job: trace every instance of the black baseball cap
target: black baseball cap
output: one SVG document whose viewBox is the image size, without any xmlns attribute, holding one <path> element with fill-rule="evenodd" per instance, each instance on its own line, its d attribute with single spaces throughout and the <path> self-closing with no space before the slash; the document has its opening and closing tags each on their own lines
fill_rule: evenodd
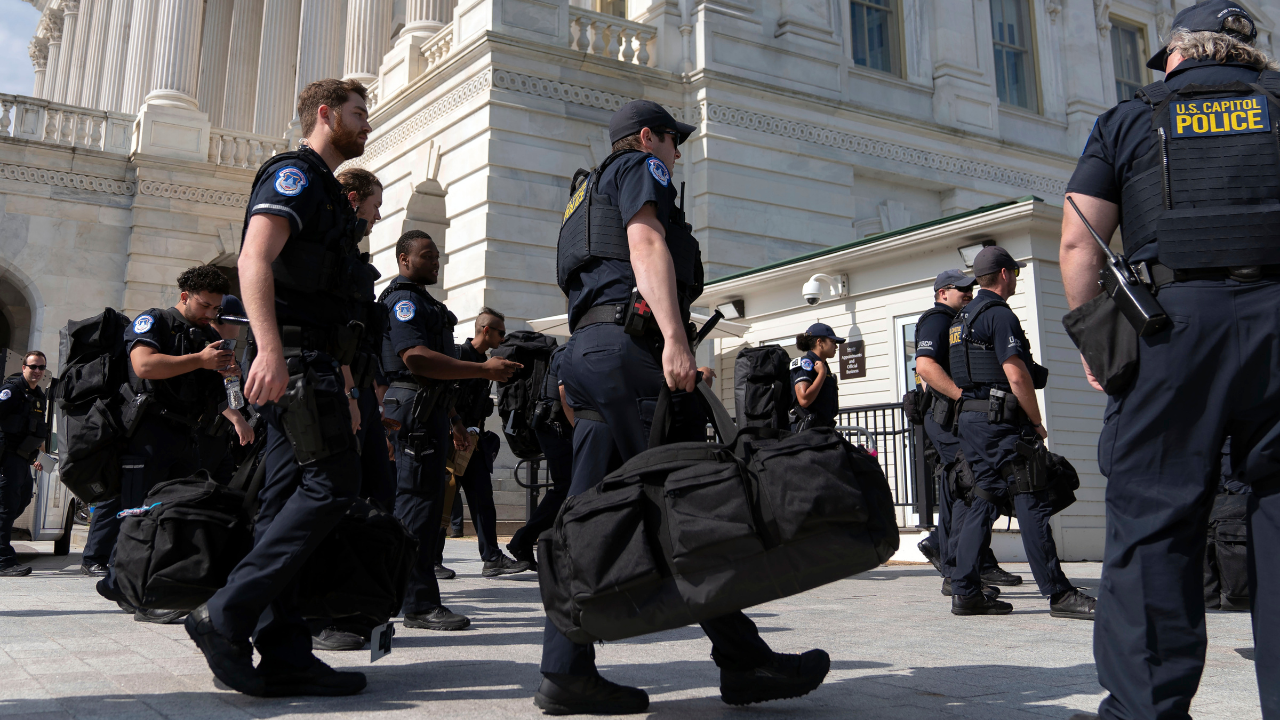
<svg viewBox="0 0 1280 720">
<path fill-rule="evenodd" d="M 1256 23 L 1245 9 L 1237 3 L 1230 0 L 1208 0 L 1183 9 L 1176 15 L 1172 24 L 1173 32 L 1184 30 L 1195 32 L 1213 32 L 1227 34 L 1245 42 L 1252 43 L 1257 35 Z M 1234 32 L 1229 32 L 1224 29 L 1225 20 L 1232 16 L 1239 16 L 1249 21 L 1251 33 L 1246 37 Z M 1146 64 L 1149 69 L 1164 72 L 1169 52 L 1167 45 L 1154 54 Z"/>
<path fill-rule="evenodd" d="M 649 100 L 634 100 L 625 104 L 612 116 L 609 126 L 610 143 L 615 143 L 621 139 L 637 133 L 647 126 L 652 130 L 668 130 L 676 133 L 678 144 L 683 142 L 696 130 L 694 126 L 678 122 L 667 110 L 657 103 Z"/>
<path fill-rule="evenodd" d="M 845 338 L 839 336 L 835 334 L 833 329 L 829 325 L 822 323 L 813 323 L 805 332 L 812 337 L 822 337 L 830 339 L 839 344 L 846 342 Z"/>
<path fill-rule="evenodd" d="M 933 285 L 934 293 L 948 286 L 952 286 L 958 289 L 967 289 L 972 287 L 976 282 L 976 278 L 967 275 L 963 272 L 957 269 L 950 269 L 944 271 L 937 276 Z"/>
<path fill-rule="evenodd" d="M 978 277 L 997 272 L 1006 268 L 1012 270 L 1018 268 L 1026 267 L 1026 263 L 1016 261 L 1004 248 L 992 245 L 987 247 L 980 251 L 975 260 L 973 266 L 974 276 Z"/>
</svg>

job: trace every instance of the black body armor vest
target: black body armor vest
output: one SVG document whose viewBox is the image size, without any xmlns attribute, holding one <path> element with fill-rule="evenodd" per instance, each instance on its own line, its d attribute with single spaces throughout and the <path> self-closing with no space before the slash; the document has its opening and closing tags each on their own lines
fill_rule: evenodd
<svg viewBox="0 0 1280 720">
<path fill-rule="evenodd" d="M 625 222 L 618 207 L 613 204 L 609 196 L 597 192 L 599 178 L 610 164 L 623 155 L 638 150 L 623 150 L 612 154 L 594 171 L 579 169 L 573 177 L 570 200 L 567 206 L 559 235 L 557 253 L 557 282 L 567 297 L 571 279 L 592 259 L 614 259 L 629 262 L 630 256 Z M 690 304 L 702 294 L 704 277 L 700 248 L 685 217 L 683 208 L 673 203 L 671 213 L 664 223 L 667 245 L 672 257 L 677 281 L 677 291 L 682 317 L 688 319 Z M 633 273 L 629 284 L 636 286 Z"/>
<path fill-rule="evenodd" d="M 390 282 L 383 290 L 376 301 L 385 308 L 383 312 L 388 324 L 395 321 L 390 320 L 390 316 L 394 311 L 394 303 L 388 302 L 388 296 L 397 291 L 409 291 L 423 301 L 424 307 L 419 310 L 439 313 L 443 316 L 442 331 L 436 347 L 432 347 L 429 343 L 428 349 L 448 355 L 457 356 L 454 346 L 454 328 L 457 322 L 456 316 L 441 302 L 433 297 L 419 286 L 398 277 Z M 388 333 L 384 331 L 381 352 L 382 370 L 392 379 L 408 379 L 413 377 L 400 356 L 395 352 Z"/>
<path fill-rule="evenodd" d="M 972 389 L 976 387 L 1007 384 L 1008 380 L 992 344 L 983 343 L 973 338 L 972 329 L 978 317 L 985 311 L 993 307 L 1009 307 L 1005 302 L 984 296 L 972 301 L 956 314 L 949 328 L 948 336 L 950 373 L 955 384 L 962 389 Z"/>
<path fill-rule="evenodd" d="M 1190 85 L 1174 91 L 1160 81 L 1140 89 L 1136 96 L 1152 108 L 1153 150 L 1134 164 L 1134 173 L 1122 188 L 1122 227 L 1125 253 L 1130 256 L 1147 244 L 1156 241 L 1159 263 L 1175 269 L 1205 269 L 1280 264 L 1280 98 L 1280 73 L 1263 71 L 1255 83 L 1234 82 L 1216 86 Z"/>
</svg>

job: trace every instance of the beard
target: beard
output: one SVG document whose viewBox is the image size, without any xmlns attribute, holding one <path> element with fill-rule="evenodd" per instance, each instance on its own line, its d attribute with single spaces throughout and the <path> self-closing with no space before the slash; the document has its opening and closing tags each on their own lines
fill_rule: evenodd
<svg viewBox="0 0 1280 720">
<path fill-rule="evenodd" d="M 361 156 L 365 148 L 365 141 L 360 139 L 358 131 L 345 125 L 341 114 L 336 114 L 335 119 L 335 124 L 330 142 L 334 148 L 346 161 Z"/>
</svg>

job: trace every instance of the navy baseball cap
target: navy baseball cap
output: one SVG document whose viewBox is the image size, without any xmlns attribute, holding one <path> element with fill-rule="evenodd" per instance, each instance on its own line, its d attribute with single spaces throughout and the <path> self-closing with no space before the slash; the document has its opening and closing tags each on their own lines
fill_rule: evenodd
<svg viewBox="0 0 1280 720">
<path fill-rule="evenodd" d="M 235 296 L 227 293 L 223 298 L 219 315 L 245 317 L 245 309 L 241 301 Z"/>
<path fill-rule="evenodd" d="M 967 289 L 972 287 L 976 282 L 976 278 L 969 276 L 957 269 L 950 269 L 944 271 L 937 276 L 934 283 L 933 288 L 935 292 L 949 286 L 953 286 L 958 289 Z"/>
<path fill-rule="evenodd" d="M 634 100 L 625 104 L 612 116 L 609 126 L 610 143 L 615 143 L 621 139 L 637 133 L 647 126 L 652 130 L 668 130 L 676 133 L 678 144 L 682 143 L 696 130 L 694 126 L 678 122 L 671 114 L 658 103 L 648 100 Z"/>
<path fill-rule="evenodd" d="M 1012 270 L 1018 268 L 1026 267 L 1026 263 L 1016 261 L 1004 248 L 992 245 L 985 248 L 975 258 L 973 269 L 975 277 L 986 275 L 1006 268 Z"/>
<path fill-rule="evenodd" d="M 815 337 L 824 337 L 832 340 L 839 344 L 846 342 L 845 338 L 837 336 L 829 325 L 821 323 L 814 323 L 806 330 L 806 334 Z"/>
<path fill-rule="evenodd" d="M 1232 0 L 1208 0 L 1183 9 L 1176 15 L 1172 24 L 1173 31 L 1184 30 L 1195 32 L 1213 32 L 1227 34 L 1251 45 L 1257 35 L 1256 23 L 1244 8 Z M 1225 30 L 1224 26 L 1226 18 L 1237 15 L 1248 21 L 1252 32 L 1247 36 L 1242 36 L 1237 32 Z M 1146 64 L 1149 69 L 1164 72 L 1169 51 L 1167 45 L 1154 54 Z"/>
</svg>

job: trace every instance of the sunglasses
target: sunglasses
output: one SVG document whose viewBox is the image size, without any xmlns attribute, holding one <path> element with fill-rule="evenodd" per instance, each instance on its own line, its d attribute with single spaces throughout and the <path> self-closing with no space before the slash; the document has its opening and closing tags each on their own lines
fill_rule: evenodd
<svg viewBox="0 0 1280 720">
<path fill-rule="evenodd" d="M 679 133 L 671 130 L 656 130 L 654 134 L 661 135 L 667 135 L 671 137 L 675 147 L 679 147 L 681 141 Z"/>
<path fill-rule="evenodd" d="M 43 371 L 47 369 L 47 365 L 42 364 L 40 365 L 23 365 L 26 367 L 38 371 Z"/>
</svg>

